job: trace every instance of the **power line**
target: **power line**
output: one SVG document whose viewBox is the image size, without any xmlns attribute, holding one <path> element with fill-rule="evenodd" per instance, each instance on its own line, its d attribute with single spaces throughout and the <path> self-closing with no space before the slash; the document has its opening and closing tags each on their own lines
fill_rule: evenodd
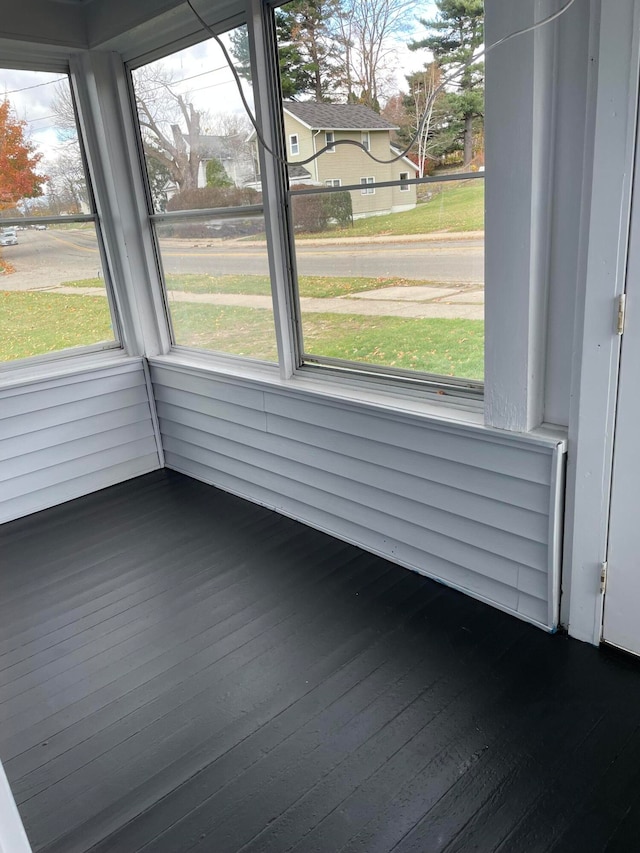
<svg viewBox="0 0 640 853">
<path fill-rule="evenodd" d="M 54 84 L 63 80 L 69 79 L 65 76 L 64 77 L 60 77 L 53 80 L 28 86 L 23 87 L 16 89 L 7 91 L 6 90 L 4 94 L 5 96 L 42 87 Z"/>
<path fill-rule="evenodd" d="M 174 80 L 168 81 L 165 83 L 158 83 L 157 85 L 149 87 L 146 91 L 149 92 L 153 92 L 170 86 L 174 86 L 184 82 L 221 71 L 226 70 L 228 66 L 225 63 L 224 65 L 196 74 Z M 134 82 L 135 80 L 135 71 L 134 73 Z"/>
<path fill-rule="evenodd" d="M 52 115 L 48 115 L 40 117 L 29 119 L 25 119 L 26 123 L 30 124 L 34 123 L 38 121 L 42 121 L 57 118 L 57 114 L 50 114 Z"/>
</svg>

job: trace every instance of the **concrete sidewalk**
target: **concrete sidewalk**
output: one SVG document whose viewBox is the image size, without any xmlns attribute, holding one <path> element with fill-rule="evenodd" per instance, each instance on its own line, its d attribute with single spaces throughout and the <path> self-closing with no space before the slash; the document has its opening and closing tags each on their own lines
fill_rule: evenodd
<svg viewBox="0 0 640 853">
<path fill-rule="evenodd" d="M 484 296 L 482 285 L 475 284 L 462 287 L 414 286 L 384 288 L 341 297 L 325 298 L 300 297 L 300 305 L 302 313 L 324 313 L 415 318 L 469 319 L 482 320 L 484 316 Z M 180 291 L 168 291 L 168 301 L 243 307 L 271 310 L 272 305 L 271 297 L 267 295 L 196 293 Z M 104 295 L 102 289 L 95 288 L 55 287 L 46 292 L 93 296 Z"/>
</svg>

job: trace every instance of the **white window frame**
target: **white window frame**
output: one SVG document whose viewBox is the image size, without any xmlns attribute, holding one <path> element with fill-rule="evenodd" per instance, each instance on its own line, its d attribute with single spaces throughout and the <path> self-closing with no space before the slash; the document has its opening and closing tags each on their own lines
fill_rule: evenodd
<svg viewBox="0 0 640 853">
<path fill-rule="evenodd" d="M 360 191 L 362 195 L 375 195 L 375 187 L 370 187 L 366 185 L 375 184 L 375 177 L 360 177 L 360 184 L 366 187 Z"/>
<path fill-rule="evenodd" d="M 410 177 L 410 173 L 408 171 L 404 171 L 399 173 L 399 178 L 401 182 L 400 187 L 400 192 L 410 192 L 410 185 L 401 183 L 404 182 L 409 181 Z"/>
<path fill-rule="evenodd" d="M 161 295 L 161 307 L 156 308 L 156 313 L 161 310 L 163 317 L 163 348 L 165 352 L 172 350 L 185 353 L 237 362 L 239 358 L 222 350 L 205 350 L 184 345 L 176 342 L 162 262 L 162 253 L 157 225 L 163 223 L 169 224 L 173 222 L 195 220 L 213 216 L 217 219 L 232 220 L 238 216 L 249 218 L 258 217 L 266 219 L 265 206 L 261 203 L 213 209 L 201 209 L 197 208 L 172 212 L 156 212 L 154 206 L 148 179 L 148 174 L 140 125 L 137 116 L 135 91 L 132 72 L 154 61 L 171 55 L 175 50 L 169 49 L 151 57 L 144 55 L 139 62 L 129 62 L 126 69 L 127 83 L 130 93 L 130 107 L 132 111 L 133 131 L 137 148 L 137 157 L 141 167 L 141 176 L 144 188 L 146 218 L 149 225 L 149 237 L 155 261 L 154 265 L 156 274 L 154 292 Z M 225 29 L 230 30 L 243 25 L 248 26 L 247 20 L 240 20 Z M 291 134 L 290 139 L 296 138 L 299 146 L 299 134 Z M 266 366 L 271 367 L 272 362 L 263 362 Z M 254 359 L 255 363 L 262 364 L 258 359 Z M 226 32 L 223 27 L 220 32 Z"/>
<path fill-rule="evenodd" d="M 291 156 L 298 156 L 300 152 L 300 147 L 299 134 L 289 134 L 289 150 Z"/>
<path fill-rule="evenodd" d="M 334 179 L 329 179 L 325 180 L 325 186 L 334 187 L 339 187 L 343 184 L 340 178 L 332 178 Z"/>
<path fill-rule="evenodd" d="M 361 143 L 366 151 L 369 152 L 371 149 L 371 140 L 369 131 L 361 131 Z"/>
<path fill-rule="evenodd" d="M 90 213 L 86 214 L 4 218 L 0 222 L 0 229 L 11 229 L 17 226 L 92 223 L 95 229 L 98 250 L 113 332 L 113 339 L 84 346 L 68 347 L 34 356 L 2 362 L 0 366 L 0 386 L 4 377 L 10 377 L 13 372 L 28 370 L 31 376 L 48 375 L 60 365 L 87 364 L 87 359 L 101 360 L 106 357 L 111 358 L 117 353 L 124 355 L 125 342 L 129 339 L 122 311 L 118 311 L 116 307 L 118 301 L 115 296 L 112 255 L 107 244 L 109 225 L 105 222 L 98 197 L 101 181 L 100 168 L 92 156 L 95 140 L 93 124 L 89 116 L 94 106 L 83 85 L 85 81 L 82 76 L 77 74 L 77 56 L 72 54 L 51 59 L 50 54 L 43 48 L 44 62 L 40 59 L 38 46 L 33 45 L 34 62 L 25 62 L 21 55 L 17 62 L 8 49 L 0 64 L 3 70 L 15 68 L 60 74 L 67 78 L 73 105 L 78 142 L 85 177 Z"/>
<path fill-rule="evenodd" d="M 544 166 L 553 154 L 553 83 L 553 51 L 561 25 L 555 23 L 510 42 L 487 57 L 487 88 L 486 125 L 490 135 L 492 125 L 497 131 L 487 148 L 487 171 L 491 176 L 487 191 L 486 271 L 492 286 L 486 293 L 485 423 L 503 430 L 528 431 L 544 421 L 540 403 L 545 364 L 545 313 L 547 280 L 543 268 L 549 253 L 548 199 L 551 193 Z M 290 242 L 285 177 L 261 155 L 265 206 L 281 374 L 285 380 L 294 376 L 301 365 L 296 353 L 296 327 L 292 297 Z M 275 33 L 270 20 L 271 8 L 279 3 L 248 0 L 247 13 L 256 94 L 265 140 L 272 146 L 286 151 L 281 106 L 272 81 L 278 78 L 274 62 Z M 515 30 L 530 26 L 540 18 L 534 0 L 524 0 L 516 7 L 508 0 L 486 0 L 485 30 L 487 42 L 493 42 Z M 503 168 L 505 161 L 514 165 L 517 149 L 517 196 L 532 202 L 519 205 L 517 218 L 505 210 L 504 199 L 514 195 L 513 187 L 504 187 L 509 170 Z M 154 36 L 156 45 L 167 44 L 166 34 Z M 513 335 L 513 317 L 518 318 L 519 335 Z M 229 22 L 219 24 L 219 33 L 229 28 Z M 513 129 L 513 133 L 497 133 L 506 127 Z M 509 247 L 524 246 L 524 251 L 516 252 Z M 194 43 L 204 35 L 193 36 Z M 520 143 L 514 146 L 514 133 Z M 233 24 L 241 23 L 240 14 Z"/>
<path fill-rule="evenodd" d="M 325 131 L 325 141 L 326 153 L 334 154 L 336 150 L 335 145 L 335 135 L 334 131 Z"/>
</svg>

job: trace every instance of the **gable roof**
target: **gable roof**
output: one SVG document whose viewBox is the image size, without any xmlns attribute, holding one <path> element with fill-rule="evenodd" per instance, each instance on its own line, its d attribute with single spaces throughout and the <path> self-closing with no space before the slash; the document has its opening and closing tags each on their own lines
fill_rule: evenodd
<svg viewBox="0 0 640 853">
<path fill-rule="evenodd" d="M 313 130 L 388 130 L 397 129 L 397 126 L 389 122 L 369 107 L 359 104 L 332 104 L 309 101 L 303 102 L 283 101 L 283 109 Z"/>
<path fill-rule="evenodd" d="M 295 163 L 288 163 L 287 166 L 289 177 L 291 179 L 298 179 L 305 180 L 311 178 L 311 173 L 305 168 Z"/>
<path fill-rule="evenodd" d="M 412 161 L 408 156 L 404 155 L 396 162 L 403 162 L 410 166 L 417 174 L 418 168 L 417 164 Z M 400 155 L 402 153 L 402 149 L 397 146 L 393 144 L 390 144 L 390 149 L 393 155 L 396 156 Z"/>
</svg>

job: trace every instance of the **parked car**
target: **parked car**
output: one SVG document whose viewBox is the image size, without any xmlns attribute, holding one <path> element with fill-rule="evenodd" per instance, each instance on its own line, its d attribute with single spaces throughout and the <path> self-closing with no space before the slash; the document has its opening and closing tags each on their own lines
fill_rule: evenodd
<svg viewBox="0 0 640 853">
<path fill-rule="evenodd" d="M 10 246 L 18 244 L 18 239 L 15 230 L 5 230 L 0 232 L 0 246 Z"/>
</svg>

